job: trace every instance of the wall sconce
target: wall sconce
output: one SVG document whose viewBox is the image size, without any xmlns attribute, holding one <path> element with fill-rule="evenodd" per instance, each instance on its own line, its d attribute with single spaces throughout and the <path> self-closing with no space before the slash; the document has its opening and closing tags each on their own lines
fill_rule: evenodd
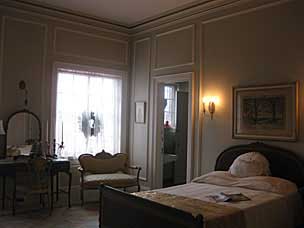
<svg viewBox="0 0 304 228">
<path fill-rule="evenodd" d="M 25 81 L 23 80 L 22 79 L 19 83 L 19 89 L 23 91 L 24 91 L 24 104 L 26 108 L 28 104 L 28 92 Z"/>
<path fill-rule="evenodd" d="M 207 96 L 203 98 L 203 112 L 205 116 L 206 110 L 206 105 L 208 105 L 208 110 L 210 114 L 211 118 L 212 121 L 213 117 L 213 114 L 214 116 L 216 104 L 220 103 L 219 102 L 219 98 L 215 96 Z"/>
</svg>

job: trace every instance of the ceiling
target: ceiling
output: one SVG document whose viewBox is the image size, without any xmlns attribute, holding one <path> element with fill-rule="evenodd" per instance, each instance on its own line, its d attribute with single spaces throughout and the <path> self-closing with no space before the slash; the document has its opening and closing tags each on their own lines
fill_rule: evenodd
<svg viewBox="0 0 304 228">
<path fill-rule="evenodd" d="M 161 16 L 181 10 L 195 5 L 201 3 L 209 1 L 207 0 L 28 0 L 26 1 L 37 3 L 46 6 L 64 10 L 72 11 L 75 13 L 81 14 L 93 17 L 126 26 L 134 26 L 138 24 L 142 23 L 148 20 L 155 19 Z"/>
</svg>

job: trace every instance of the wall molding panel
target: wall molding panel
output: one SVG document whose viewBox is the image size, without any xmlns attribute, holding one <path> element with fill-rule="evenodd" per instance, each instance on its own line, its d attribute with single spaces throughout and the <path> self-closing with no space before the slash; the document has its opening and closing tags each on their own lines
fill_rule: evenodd
<svg viewBox="0 0 304 228">
<path fill-rule="evenodd" d="M 1 87 L 5 86 L 6 89 L 10 86 L 13 86 L 11 81 L 6 86 L 3 83 L 3 77 L 7 77 L 7 72 L 3 72 L 6 67 L 13 69 L 14 68 L 15 73 L 18 75 L 24 74 L 24 76 L 18 76 L 21 78 L 19 80 L 30 80 L 30 78 L 23 78 L 26 77 L 34 77 L 39 80 L 33 85 L 29 85 L 28 84 L 29 88 L 34 87 L 34 92 L 39 92 L 35 90 L 36 89 L 40 90 L 40 96 L 36 96 L 35 101 L 34 108 L 37 113 L 41 116 L 43 115 L 43 102 L 44 104 L 43 95 L 43 81 L 45 78 L 46 71 L 45 70 L 46 65 L 47 47 L 47 40 L 48 28 L 47 24 L 27 19 L 12 16 L 8 16 L 4 15 L 6 16 L 2 16 L 2 25 L 1 29 L 2 33 L 1 38 L 1 50 L 0 75 L 1 81 L 0 85 Z M 11 48 L 15 49 L 14 46 L 19 45 L 20 48 L 23 41 L 19 40 L 18 43 L 13 46 L 9 46 L 4 43 L 6 42 L 10 42 L 5 40 L 9 29 L 14 29 L 9 27 L 14 25 L 8 23 L 15 23 L 19 24 L 19 28 L 23 27 L 22 23 L 30 29 L 30 27 L 37 30 L 36 34 L 39 29 L 36 28 L 41 27 L 41 37 L 34 37 L 40 39 L 41 39 L 41 47 L 35 45 L 33 52 L 34 53 L 40 52 L 41 56 L 34 56 L 32 57 L 40 59 L 41 66 L 37 66 L 33 61 L 32 64 L 33 69 L 41 71 L 40 73 L 36 72 L 28 73 L 29 69 L 25 72 L 19 72 L 16 71 L 19 67 L 21 71 L 25 69 L 21 69 L 22 61 L 16 62 L 19 66 L 11 66 L 12 63 L 6 63 L 6 66 L 4 61 L 12 61 L 13 56 L 10 56 L 8 60 L 6 55 L 6 49 Z M 26 36 L 30 34 L 23 33 L 22 36 L 28 39 L 30 38 Z M 28 56 L 28 53 L 23 53 L 21 48 L 20 50 L 20 54 Z M 36 97 L 40 97 L 40 102 L 36 104 Z M 16 81 L 15 91 L 17 89 L 18 81 Z M 29 96 L 33 96 L 33 94 L 29 92 Z M 1 114 L 5 116 L 9 113 Z M 33 39 L 31 45 L 34 45 Z M 25 60 L 29 63 L 30 60 Z M 29 103 L 31 108 L 32 103 Z M 7 79 L 5 83 L 8 83 Z M 20 39 L 21 34 L 18 38 Z M 11 37 L 10 40 L 14 38 Z M 39 86 L 37 83 L 40 83 Z M 18 32 L 17 30 L 14 32 Z M 11 79 L 12 76 L 9 77 Z"/>
<path fill-rule="evenodd" d="M 154 66 L 153 71 L 158 71 L 167 69 L 193 65 L 195 60 L 195 26 L 192 24 L 183 27 L 164 32 L 156 34 L 154 40 Z M 182 59 L 178 59 L 174 60 L 174 57 L 181 56 L 176 54 L 182 54 L 186 55 Z M 187 37 L 181 37 L 186 36 Z M 182 46 L 185 45 L 185 47 Z"/>
<path fill-rule="evenodd" d="M 69 56 L 79 58 L 84 58 L 94 60 L 94 61 L 105 62 L 121 65 L 128 65 L 128 41 L 120 40 L 97 35 L 90 33 L 79 31 L 77 31 L 61 27 L 55 27 L 55 33 L 53 43 L 54 53 L 58 55 Z M 93 46 L 90 45 L 85 48 L 81 48 L 81 42 L 88 43 L 93 43 L 97 44 Z M 71 42 L 75 42 L 75 46 L 71 46 Z M 115 52 L 118 56 L 112 56 Z M 89 54 L 95 52 L 94 56 Z M 70 46 L 70 50 L 66 49 Z M 106 53 L 107 55 L 103 54 Z"/>
<path fill-rule="evenodd" d="M 149 107 L 148 103 L 150 98 L 149 96 L 150 78 L 151 52 L 151 37 L 147 37 L 134 41 L 133 46 L 133 61 L 132 65 L 133 70 L 132 85 L 132 97 L 130 105 L 131 110 L 130 125 L 130 159 L 133 164 L 142 166 L 143 170 L 141 176 L 141 180 L 145 182 L 150 181 L 148 180 L 149 172 L 149 159 L 148 140 L 149 132 L 148 128 L 149 124 Z M 135 101 L 146 101 L 146 120 L 145 124 L 141 124 L 135 123 Z M 137 141 L 138 138 L 142 138 L 141 140 Z M 143 138 L 141 137 L 146 136 Z"/>
</svg>

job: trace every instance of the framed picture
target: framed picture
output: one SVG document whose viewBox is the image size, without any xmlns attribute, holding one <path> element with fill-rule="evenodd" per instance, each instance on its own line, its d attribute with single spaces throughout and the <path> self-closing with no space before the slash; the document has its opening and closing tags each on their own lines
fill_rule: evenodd
<svg viewBox="0 0 304 228">
<path fill-rule="evenodd" d="M 299 82 L 292 82 L 294 83 L 265 86 L 243 87 L 237 87 L 233 88 L 233 138 L 270 140 L 289 141 L 296 141 L 298 134 L 299 115 L 298 104 L 298 98 Z"/>
<path fill-rule="evenodd" d="M 135 102 L 135 122 L 138 123 L 145 123 L 145 102 Z"/>
</svg>

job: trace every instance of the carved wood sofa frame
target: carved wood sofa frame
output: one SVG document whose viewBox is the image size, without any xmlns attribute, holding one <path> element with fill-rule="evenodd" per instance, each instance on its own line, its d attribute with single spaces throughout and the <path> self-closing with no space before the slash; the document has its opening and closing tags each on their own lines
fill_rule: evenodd
<svg viewBox="0 0 304 228">
<path fill-rule="evenodd" d="M 80 173 L 80 182 L 81 187 L 80 192 L 81 204 L 83 207 L 84 201 L 84 192 L 86 189 L 89 190 L 94 190 L 94 189 L 98 190 L 98 185 L 96 188 L 86 187 L 84 185 L 84 181 L 85 171 L 81 166 L 77 169 Z M 117 153 L 113 155 L 109 153 L 102 150 L 102 152 L 98 153 L 94 156 L 90 154 L 83 154 L 79 156 L 79 159 L 81 159 L 81 157 L 88 156 L 93 157 L 97 159 L 110 159 L 114 158 L 120 154 L 122 153 Z M 123 190 L 126 191 L 126 188 L 129 187 L 137 186 L 137 189 L 138 193 L 141 189 L 140 182 L 140 178 L 141 167 L 137 166 L 128 166 L 127 168 L 130 170 L 136 170 L 136 185 L 132 185 L 123 187 Z M 128 165 L 128 160 L 127 163 Z"/>
</svg>

